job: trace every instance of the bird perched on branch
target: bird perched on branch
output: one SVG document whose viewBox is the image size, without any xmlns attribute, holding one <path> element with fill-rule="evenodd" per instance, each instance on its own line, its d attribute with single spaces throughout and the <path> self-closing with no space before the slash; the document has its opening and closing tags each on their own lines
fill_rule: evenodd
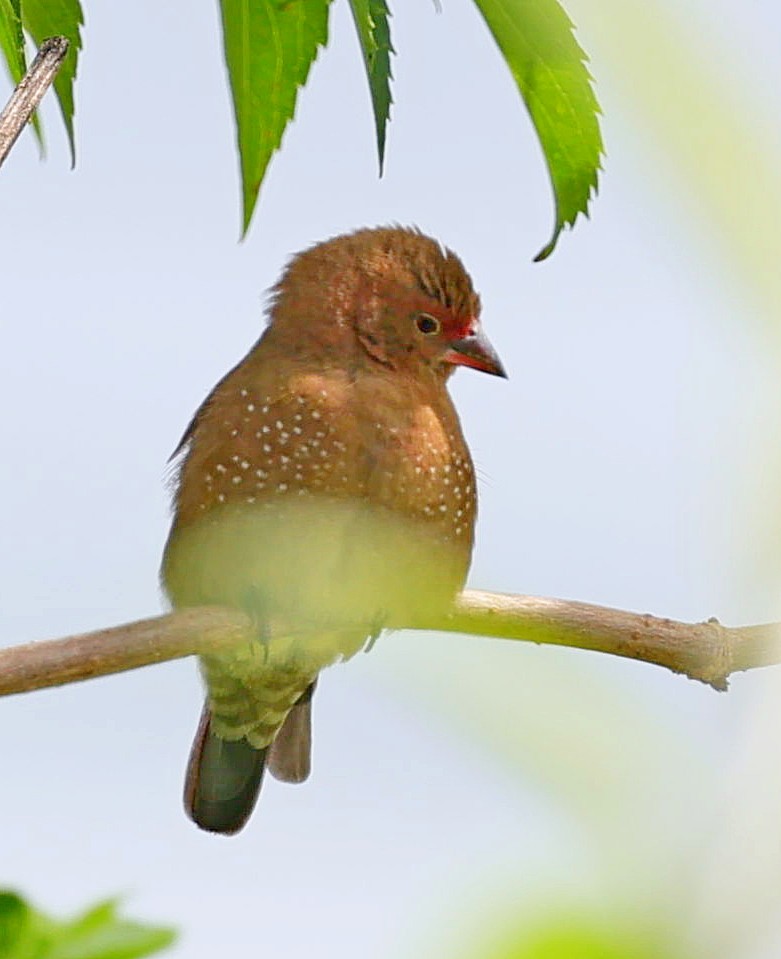
<svg viewBox="0 0 781 959">
<path fill-rule="evenodd" d="M 185 792 L 186 811 L 201 828 L 231 834 L 242 828 L 255 805 L 265 766 L 279 779 L 299 783 L 310 773 L 310 700 L 320 669 L 355 653 L 387 623 L 400 624 L 446 608 L 464 585 L 471 558 L 476 507 L 475 472 L 446 383 L 459 364 L 504 377 L 502 365 L 480 328 L 480 302 L 458 257 L 415 229 L 365 229 L 318 244 L 293 258 L 273 292 L 267 328 L 245 358 L 219 382 L 194 416 L 176 452 L 181 455 L 174 496 L 175 514 L 160 573 L 173 606 L 222 605 L 246 610 L 257 629 L 254 641 L 200 658 L 208 696 L 189 762 Z"/>
</svg>

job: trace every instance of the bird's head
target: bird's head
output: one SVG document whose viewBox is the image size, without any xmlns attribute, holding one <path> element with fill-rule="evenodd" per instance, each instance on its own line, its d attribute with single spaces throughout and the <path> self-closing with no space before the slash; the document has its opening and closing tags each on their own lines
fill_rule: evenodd
<svg viewBox="0 0 781 959">
<path fill-rule="evenodd" d="M 459 365 L 506 377 L 501 361 L 483 332 L 480 323 L 480 301 L 458 256 L 413 228 L 389 227 L 361 230 L 320 243 L 294 258 L 275 290 L 270 329 L 294 341 L 302 352 L 315 349 L 319 355 L 335 353 L 414 375 L 426 368 L 445 378 Z"/>
</svg>

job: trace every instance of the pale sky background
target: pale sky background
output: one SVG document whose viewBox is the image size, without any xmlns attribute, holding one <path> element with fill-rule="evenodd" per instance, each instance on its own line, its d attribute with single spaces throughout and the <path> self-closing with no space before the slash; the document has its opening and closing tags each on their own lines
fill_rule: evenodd
<svg viewBox="0 0 781 959">
<path fill-rule="evenodd" d="M 728 246 L 660 147 L 641 98 L 610 52 L 607 6 L 585 0 L 568 3 L 598 82 L 608 159 L 591 220 L 580 222 L 544 265 L 530 262 L 550 234 L 553 204 L 538 145 L 506 68 L 469 0 L 394 7 L 394 100 L 385 177 L 378 182 L 369 101 L 352 23 L 344 0 L 332 7 L 330 48 L 318 59 L 281 153 L 273 160 L 249 238 L 238 245 L 239 186 L 216 3 L 89 4 L 76 97 L 78 165 L 71 173 L 57 113 L 47 104 L 48 162 L 39 164 L 31 136 L 20 141 L 0 174 L 0 239 L 5 347 L 0 354 L 0 474 L 2 642 L 8 646 L 152 616 L 163 608 L 156 575 L 169 520 L 164 466 L 194 408 L 260 333 L 263 297 L 290 254 L 319 239 L 362 225 L 414 222 L 459 252 L 483 295 L 485 327 L 511 374 L 508 383 L 464 371 L 452 387 L 482 479 L 478 542 L 470 582 L 477 587 L 578 599 L 693 621 L 715 616 L 732 625 L 781 617 L 773 567 L 755 556 L 774 545 L 773 491 L 778 487 L 778 344 L 765 307 L 732 269 Z M 197 832 L 180 809 L 181 781 L 202 695 L 192 661 L 0 701 L 0 884 L 19 889 L 46 910 L 72 912 L 105 895 L 123 894 L 130 915 L 179 925 L 183 936 L 171 956 L 391 957 L 456 954 L 462 927 L 479 939 L 487 909 L 532 916 L 539 901 L 571 901 L 653 921 L 678 909 L 706 955 L 709 934 L 731 959 L 728 928 L 778 915 L 781 862 L 778 744 L 761 736 L 778 691 L 771 672 L 737 678 L 727 696 L 651 667 L 585 653 L 479 639 L 405 634 L 382 638 L 371 653 L 327 673 L 317 691 L 313 776 L 302 788 L 266 782 L 257 813 L 242 835 L 226 840 Z M 781 14 L 773 0 L 658 2 L 717 75 L 724 72 L 736 106 L 779 145 Z M 768 942 L 756 941 L 739 959 L 759 957 Z M 778 223 L 758 244 L 779 243 Z M 737 903 L 731 876 L 751 903 Z M 719 147 L 703 146 L 703 169 Z"/>
</svg>

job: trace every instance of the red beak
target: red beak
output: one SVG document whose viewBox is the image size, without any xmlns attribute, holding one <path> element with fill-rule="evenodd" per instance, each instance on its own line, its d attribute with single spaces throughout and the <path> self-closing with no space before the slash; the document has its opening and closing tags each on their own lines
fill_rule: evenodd
<svg viewBox="0 0 781 959">
<path fill-rule="evenodd" d="M 480 329 L 475 332 L 456 340 L 451 341 L 449 348 L 443 357 L 445 361 L 455 365 L 462 365 L 494 375 L 507 378 L 507 374 L 502 363 L 493 347 Z"/>
</svg>

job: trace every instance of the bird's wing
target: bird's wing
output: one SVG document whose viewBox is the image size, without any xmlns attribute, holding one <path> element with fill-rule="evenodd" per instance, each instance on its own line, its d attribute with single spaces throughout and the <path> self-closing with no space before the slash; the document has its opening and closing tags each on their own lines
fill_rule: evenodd
<svg viewBox="0 0 781 959">
<path fill-rule="evenodd" d="M 216 395 L 225 383 L 245 361 L 245 357 L 231 368 L 215 385 L 193 415 L 174 450 L 168 459 L 168 463 L 172 463 L 179 455 L 185 451 L 199 424 Z"/>
</svg>

